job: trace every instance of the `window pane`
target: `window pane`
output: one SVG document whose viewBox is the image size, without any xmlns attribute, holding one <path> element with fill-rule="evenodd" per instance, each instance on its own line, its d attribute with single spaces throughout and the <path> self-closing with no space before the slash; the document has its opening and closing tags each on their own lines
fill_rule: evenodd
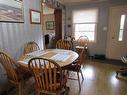
<svg viewBox="0 0 127 95">
<path fill-rule="evenodd" d="M 81 36 L 87 36 L 88 37 L 90 41 L 94 41 L 95 39 L 95 33 L 97 22 L 98 13 L 98 9 L 96 8 L 92 9 L 88 9 L 80 10 L 73 11 L 73 23 L 75 35 L 75 39 L 77 39 Z"/>
<path fill-rule="evenodd" d="M 120 30 L 119 35 L 119 41 L 122 41 L 123 39 L 123 30 Z"/>
<path fill-rule="evenodd" d="M 119 36 L 118 41 L 122 41 L 123 39 L 124 26 L 125 22 L 125 18 L 126 16 L 125 15 L 121 15 L 120 25 Z"/>
<path fill-rule="evenodd" d="M 120 25 L 120 29 L 124 29 L 125 17 L 125 15 L 121 15 L 121 20 Z"/>
<path fill-rule="evenodd" d="M 94 33 L 95 35 L 94 31 L 95 33 L 95 28 L 96 24 L 75 24 L 75 39 L 77 39 L 81 36 L 86 36 L 90 39 L 88 40 L 94 41 Z"/>
<path fill-rule="evenodd" d="M 94 31 L 95 29 L 95 24 L 75 24 L 75 31 L 81 31 L 85 32 L 86 30 L 86 32 L 89 31 Z"/>
<path fill-rule="evenodd" d="M 81 36 L 87 36 L 88 37 L 90 41 L 94 41 L 94 32 L 75 32 L 75 39 L 77 39 Z"/>
</svg>

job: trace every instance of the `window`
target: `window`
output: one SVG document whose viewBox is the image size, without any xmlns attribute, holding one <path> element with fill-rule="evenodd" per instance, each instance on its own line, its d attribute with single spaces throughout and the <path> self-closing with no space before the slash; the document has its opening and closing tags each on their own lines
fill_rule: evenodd
<svg viewBox="0 0 127 95">
<path fill-rule="evenodd" d="M 87 36 L 88 37 L 90 41 L 95 41 L 95 33 L 97 25 L 98 10 L 99 9 L 87 9 L 83 10 L 77 10 L 73 11 L 73 27 L 74 31 L 75 39 L 77 39 L 81 36 Z"/>
<path fill-rule="evenodd" d="M 124 31 L 125 21 L 126 15 L 121 15 L 120 25 L 119 34 L 118 41 L 123 41 L 123 35 Z"/>
</svg>

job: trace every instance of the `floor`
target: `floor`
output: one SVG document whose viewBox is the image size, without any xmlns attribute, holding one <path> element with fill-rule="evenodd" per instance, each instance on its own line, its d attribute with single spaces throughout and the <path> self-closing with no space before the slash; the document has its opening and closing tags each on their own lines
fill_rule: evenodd
<svg viewBox="0 0 127 95">
<path fill-rule="evenodd" d="M 120 66 L 116 65 L 109 64 L 96 62 L 94 61 L 90 61 L 88 62 L 86 63 L 88 64 L 85 64 L 82 70 L 84 75 L 85 80 L 82 83 L 81 92 L 79 92 L 78 82 L 75 80 L 70 80 L 68 81 L 68 85 L 70 88 L 70 94 L 68 95 L 127 95 L 127 79 L 123 77 L 119 76 L 122 78 L 118 79 L 114 76 L 116 75 L 115 71 L 119 69 L 120 68 L 121 68 Z"/>
<path fill-rule="evenodd" d="M 102 63 L 94 61 L 88 61 L 86 62 L 85 63 L 82 68 L 83 74 L 85 79 L 84 80 L 82 83 L 81 87 L 81 91 L 79 93 L 78 81 L 76 80 L 68 80 L 67 86 L 71 87 L 70 88 L 70 90 L 69 95 L 127 95 L 127 77 L 124 77 L 120 76 L 120 79 L 116 78 L 115 75 L 117 74 L 114 72 L 120 68 L 122 67 L 118 65 L 106 64 L 108 63 Z M 35 91 L 31 88 L 33 86 L 28 86 L 31 87 L 26 89 L 28 90 L 24 90 L 24 94 L 22 95 L 35 95 L 31 92 Z M 71 77 L 73 77 L 77 78 L 76 74 L 75 73 L 71 73 Z M 25 92 L 29 92 L 31 94 L 29 94 Z M 13 95 L 12 93 L 8 95 Z M 80 78 L 82 81 L 81 77 Z"/>
</svg>

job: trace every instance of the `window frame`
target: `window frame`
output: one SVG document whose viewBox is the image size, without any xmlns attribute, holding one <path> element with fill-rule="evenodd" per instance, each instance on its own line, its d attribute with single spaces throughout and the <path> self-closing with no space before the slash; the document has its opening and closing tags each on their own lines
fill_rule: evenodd
<svg viewBox="0 0 127 95">
<path fill-rule="evenodd" d="M 126 14 L 120 14 L 122 15 L 120 15 L 120 19 L 119 22 L 120 20 L 119 24 L 118 35 L 118 41 L 121 42 L 125 39 L 124 38 L 125 26 L 126 16 L 127 18 Z M 124 15 L 125 17 L 124 22 L 123 25 L 124 23 L 123 29 L 121 29 L 121 24 L 122 16 Z M 122 34 L 122 39 L 120 41 L 120 35 L 121 31 L 120 33 L 121 30 L 123 31 Z"/>
<path fill-rule="evenodd" d="M 75 10 L 72 11 L 72 19 L 73 17 L 72 22 L 72 27 L 73 25 L 72 29 L 73 33 L 72 34 L 74 35 L 72 35 L 75 39 L 75 24 L 93 24 L 91 23 L 95 24 L 94 38 L 94 40 L 89 40 L 89 42 L 96 42 L 97 40 L 97 34 L 98 24 L 99 12 L 99 8 L 97 7 L 93 8 L 88 8 Z M 78 23 L 73 23 L 74 15 L 74 11 L 78 11 L 87 10 L 91 10 L 89 9 L 93 9 L 97 10 L 96 22 L 92 22 Z M 85 36 L 87 36 L 86 34 Z"/>
</svg>

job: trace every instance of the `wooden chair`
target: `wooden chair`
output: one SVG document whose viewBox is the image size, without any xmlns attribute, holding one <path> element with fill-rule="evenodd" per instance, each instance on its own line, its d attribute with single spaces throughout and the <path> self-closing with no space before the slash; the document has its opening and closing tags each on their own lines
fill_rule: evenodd
<svg viewBox="0 0 127 95">
<path fill-rule="evenodd" d="M 72 49 L 74 52 L 75 48 L 75 38 L 70 36 L 64 36 L 66 37 L 64 38 L 70 42 L 72 46 Z"/>
<path fill-rule="evenodd" d="M 67 79 L 68 78 L 64 75 L 63 75 L 61 67 L 55 62 L 51 60 L 43 58 L 34 58 L 29 61 L 29 65 L 28 65 L 30 70 L 32 71 L 35 81 L 36 87 L 37 95 L 40 95 L 42 93 L 47 94 L 60 95 L 64 92 L 62 90 L 64 89 L 66 93 L 67 89 L 66 85 Z"/>
<path fill-rule="evenodd" d="M 16 62 L 10 57 L 6 54 L 2 52 L 0 52 L 0 62 L 6 71 L 7 75 L 8 82 L 12 84 L 17 88 L 15 89 L 19 89 L 15 91 L 18 91 L 18 95 L 22 95 L 22 80 L 21 82 L 22 78 L 21 76 L 18 76 L 22 74 L 19 74 L 17 69 L 16 68 Z"/>
<path fill-rule="evenodd" d="M 78 40 L 77 41 L 76 50 L 77 48 L 80 49 L 84 48 L 84 54 L 86 58 L 89 56 L 88 46 L 89 40 L 87 36 L 80 36 Z"/>
<path fill-rule="evenodd" d="M 66 69 L 69 77 L 69 72 L 76 72 L 78 77 L 79 89 L 80 90 L 81 90 L 81 86 L 79 77 L 79 73 L 81 73 L 82 78 L 82 82 L 84 79 L 83 74 L 81 69 L 81 65 L 83 61 L 83 53 L 84 49 L 77 49 L 77 53 L 79 54 L 79 58 L 70 65 L 66 67 Z M 78 79 L 70 78 L 68 79 L 76 80 Z"/>
<path fill-rule="evenodd" d="M 37 43 L 33 41 L 26 43 L 24 49 L 24 54 L 26 54 L 37 50 L 41 50 L 40 49 Z"/>
<path fill-rule="evenodd" d="M 82 47 L 88 48 L 88 46 L 89 40 L 87 36 L 80 36 L 78 40 L 77 41 L 78 46 L 84 46 Z"/>
<path fill-rule="evenodd" d="M 71 50 L 72 48 L 72 43 L 69 41 L 67 40 L 63 40 L 61 39 L 57 41 L 56 46 L 57 49 L 62 49 Z"/>
</svg>

